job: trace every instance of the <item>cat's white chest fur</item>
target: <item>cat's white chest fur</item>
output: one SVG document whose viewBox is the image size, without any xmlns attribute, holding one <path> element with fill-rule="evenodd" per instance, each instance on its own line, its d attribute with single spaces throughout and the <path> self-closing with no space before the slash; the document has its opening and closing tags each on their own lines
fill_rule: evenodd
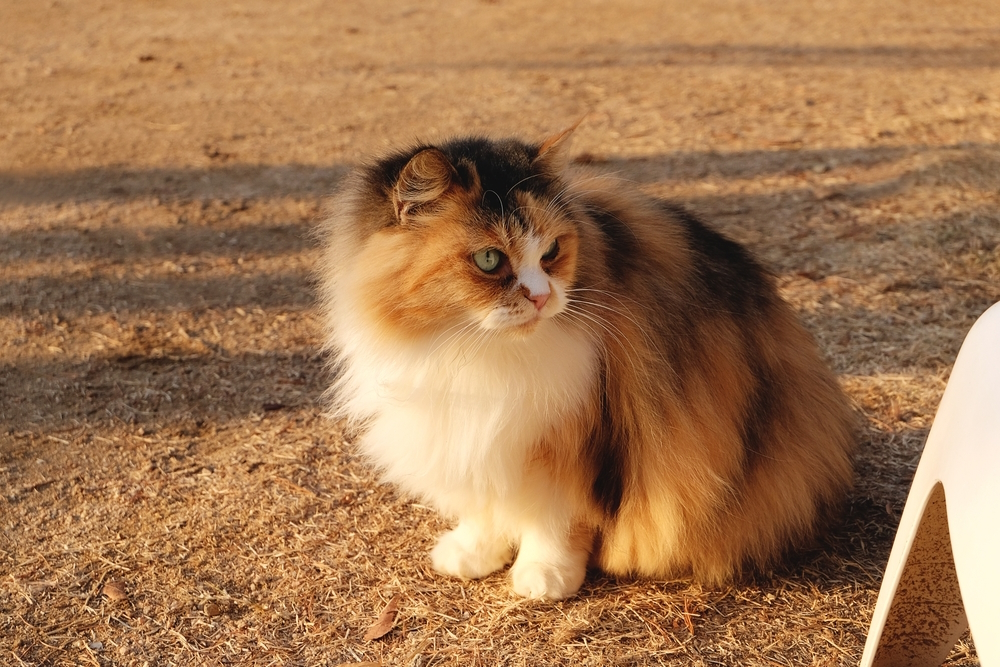
<svg viewBox="0 0 1000 667">
<path fill-rule="evenodd" d="M 342 407 L 350 418 L 367 422 L 367 430 L 359 441 L 362 451 L 382 469 L 386 479 L 432 502 L 442 511 L 454 516 L 519 495 L 528 456 L 548 431 L 578 412 L 594 386 L 596 356 L 592 342 L 581 331 L 543 320 L 535 332 L 523 340 L 480 332 L 446 344 L 433 340 L 420 344 L 390 345 L 342 330 L 341 348 L 345 365 L 339 384 Z"/>
</svg>

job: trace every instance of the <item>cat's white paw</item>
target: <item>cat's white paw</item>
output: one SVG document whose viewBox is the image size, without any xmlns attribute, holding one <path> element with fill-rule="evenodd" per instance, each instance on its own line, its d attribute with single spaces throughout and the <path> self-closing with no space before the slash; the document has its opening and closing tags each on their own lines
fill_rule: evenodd
<svg viewBox="0 0 1000 667">
<path fill-rule="evenodd" d="M 516 594 L 529 598 L 536 599 L 559 600 L 572 596 L 578 591 L 584 580 L 586 572 L 585 564 L 568 564 L 556 565 L 549 563 L 531 561 L 523 562 L 519 558 L 511 568 L 512 587 Z"/>
<path fill-rule="evenodd" d="M 461 527 L 443 534 L 431 552 L 432 567 L 439 573 L 466 579 L 477 579 L 488 575 L 502 568 L 511 560 L 511 548 L 504 543 L 484 544 L 480 541 L 470 540 L 468 534 Z"/>
</svg>

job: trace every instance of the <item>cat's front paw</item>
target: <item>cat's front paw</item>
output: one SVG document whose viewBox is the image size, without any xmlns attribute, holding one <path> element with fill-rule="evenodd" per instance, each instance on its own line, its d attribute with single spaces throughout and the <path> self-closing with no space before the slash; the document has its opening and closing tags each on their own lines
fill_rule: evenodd
<svg viewBox="0 0 1000 667">
<path fill-rule="evenodd" d="M 511 578 L 514 592 L 525 597 L 535 599 L 560 600 L 574 595 L 582 585 L 586 572 L 585 564 L 568 564 L 558 565 L 534 561 L 522 562 L 519 558 L 511 568 Z"/>
<path fill-rule="evenodd" d="M 433 568 L 440 573 L 466 579 L 477 579 L 488 575 L 502 568 L 510 561 L 511 551 L 509 546 L 501 543 L 486 545 L 468 540 L 465 532 L 457 529 L 443 534 L 430 554 Z"/>
</svg>

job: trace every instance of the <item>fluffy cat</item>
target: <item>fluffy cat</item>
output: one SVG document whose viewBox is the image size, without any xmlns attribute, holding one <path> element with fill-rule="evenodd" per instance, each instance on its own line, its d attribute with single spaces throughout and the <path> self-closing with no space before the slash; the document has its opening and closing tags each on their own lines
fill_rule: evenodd
<svg viewBox="0 0 1000 667">
<path fill-rule="evenodd" d="M 852 414 L 836 381 L 767 273 L 746 250 L 679 209 L 646 196 L 619 180 L 578 170 L 566 159 L 569 130 L 540 144 L 472 138 L 400 151 L 354 173 L 341 190 L 321 231 L 325 247 L 320 278 L 328 346 L 335 364 L 334 413 L 360 429 L 358 447 L 386 478 L 458 522 L 431 550 L 432 566 L 442 574 L 480 578 L 509 564 L 513 590 L 524 597 L 562 599 L 579 590 L 589 562 L 612 574 L 663 578 L 690 575 L 714 585 L 768 564 L 811 537 L 851 484 Z"/>
</svg>

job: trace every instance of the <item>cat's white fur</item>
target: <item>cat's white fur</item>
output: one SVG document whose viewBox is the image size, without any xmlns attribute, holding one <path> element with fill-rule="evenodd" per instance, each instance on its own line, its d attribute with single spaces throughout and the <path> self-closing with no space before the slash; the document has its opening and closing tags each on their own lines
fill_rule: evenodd
<svg viewBox="0 0 1000 667">
<path fill-rule="evenodd" d="M 558 599 L 574 594 L 583 581 L 589 551 L 571 545 L 572 522 L 583 511 L 567 500 L 573 494 L 559 488 L 536 466 L 527 465 L 547 429 L 580 410 L 594 389 L 597 361 L 595 344 L 581 328 L 557 324 L 551 318 L 567 307 L 566 287 L 550 280 L 539 265 L 547 243 L 530 236 L 525 239 L 515 273 L 529 295 L 550 294 L 541 310 L 526 297 L 517 308 L 500 306 L 444 332 L 421 340 L 382 340 L 372 335 L 373 325 L 364 319 L 371 311 L 351 302 L 358 291 L 347 287 L 334 295 L 335 341 L 343 364 L 336 384 L 342 416 L 367 427 L 357 445 L 383 471 L 384 479 L 429 502 L 443 513 L 459 520 L 458 526 L 441 538 L 431 555 L 433 566 L 440 572 L 466 578 L 480 578 L 506 565 L 515 546 L 519 553 L 511 574 L 514 591 L 528 597 Z M 536 328 L 529 338 L 513 337 L 502 330 L 533 324 Z M 344 267 L 343 276 L 360 273 Z"/>
</svg>

